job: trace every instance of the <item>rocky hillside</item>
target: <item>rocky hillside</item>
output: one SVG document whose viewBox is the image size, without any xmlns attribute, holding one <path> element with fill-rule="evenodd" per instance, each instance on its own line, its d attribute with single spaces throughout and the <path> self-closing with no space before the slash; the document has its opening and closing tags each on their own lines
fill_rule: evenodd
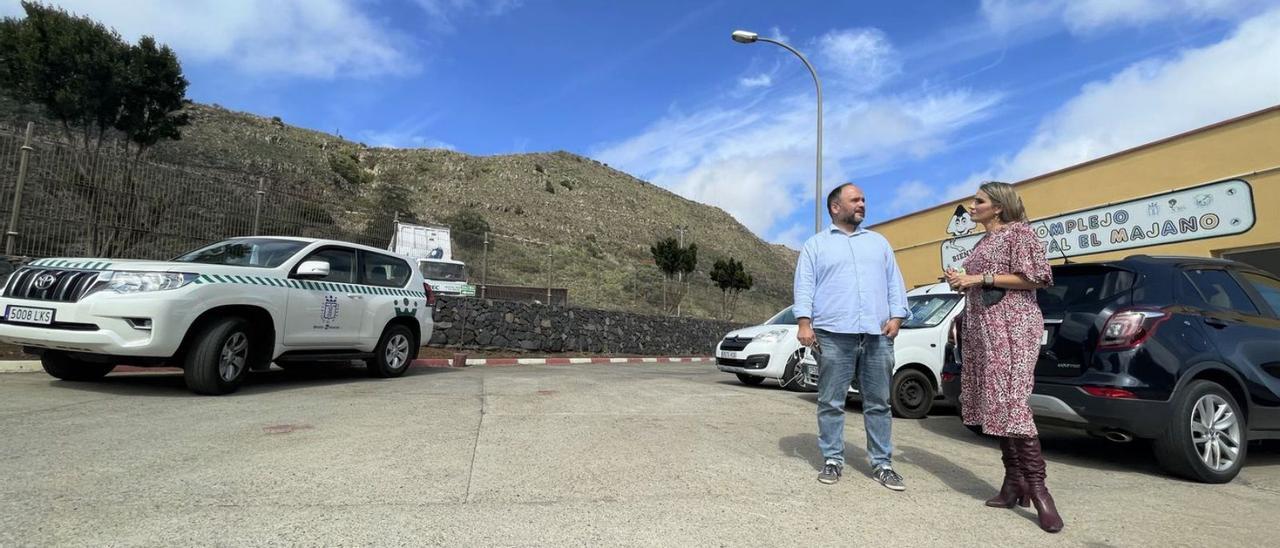
<svg viewBox="0 0 1280 548">
<path fill-rule="evenodd" d="M 373 148 L 326 133 L 289 126 L 286 121 L 226 110 L 217 106 L 195 105 L 182 141 L 163 143 L 148 152 L 148 160 L 171 164 L 219 178 L 266 179 L 270 188 L 319 197 L 345 208 L 329 212 L 339 225 L 360 218 L 353 228 L 366 235 L 390 234 L 391 215 L 430 224 L 444 224 L 451 215 L 466 209 L 477 211 L 497 235 L 488 255 L 488 282 L 545 286 L 549 277 L 555 287 L 568 287 L 571 305 L 657 313 L 662 297 L 660 273 L 653 264 L 648 249 L 659 238 L 676 236 L 676 226 L 688 226 L 683 240 L 699 245 L 699 262 L 683 307 L 684 314 L 710 318 L 719 313 L 720 292 L 707 276 L 715 259 L 732 256 L 742 261 L 755 280 L 755 287 L 741 297 L 735 321 L 760 321 L 788 304 L 796 251 L 762 241 L 720 209 L 693 202 L 588 158 L 565 152 L 557 152 L 479 157 L 446 150 Z M 36 116 L 39 111 L 0 101 L 0 122 L 17 126 Z M 470 263 L 473 279 L 480 277 L 480 246 L 461 242 L 455 233 L 455 252 Z"/>
</svg>

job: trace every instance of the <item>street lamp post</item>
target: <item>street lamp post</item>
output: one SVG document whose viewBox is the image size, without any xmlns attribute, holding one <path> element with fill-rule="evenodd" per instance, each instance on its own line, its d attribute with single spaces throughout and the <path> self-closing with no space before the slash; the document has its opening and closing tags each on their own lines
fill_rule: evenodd
<svg viewBox="0 0 1280 548">
<path fill-rule="evenodd" d="M 732 34 L 732 39 L 737 42 L 747 44 L 759 41 L 775 44 L 791 52 L 799 58 L 812 75 L 817 92 L 817 135 L 816 158 L 815 200 L 815 233 L 821 232 L 822 228 L 822 138 L 822 92 L 819 78 L 816 71 L 803 54 L 785 43 L 767 38 L 760 37 L 757 33 L 741 30 L 735 30 Z"/>
</svg>

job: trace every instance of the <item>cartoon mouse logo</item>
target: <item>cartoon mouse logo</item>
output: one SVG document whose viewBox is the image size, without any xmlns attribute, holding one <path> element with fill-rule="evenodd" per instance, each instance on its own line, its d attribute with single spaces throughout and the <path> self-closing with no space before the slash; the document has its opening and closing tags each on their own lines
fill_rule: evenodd
<svg viewBox="0 0 1280 548">
<path fill-rule="evenodd" d="M 962 205 L 957 205 L 953 217 L 951 218 L 947 228 L 947 232 L 952 235 L 957 237 L 966 235 L 973 231 L 976 225 L 972 220 L 969 211 Z"/>
</svg>

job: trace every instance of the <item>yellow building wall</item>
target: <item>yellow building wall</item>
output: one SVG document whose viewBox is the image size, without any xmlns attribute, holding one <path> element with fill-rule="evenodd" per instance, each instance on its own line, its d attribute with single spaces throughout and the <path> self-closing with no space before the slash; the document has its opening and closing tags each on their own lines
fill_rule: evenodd
<svg viewBox="0 0 1280 548">
<path fill-rule="evenodd" d="M 1073 262 L 1115 259 L 1135 254 L 1214 256 L 1222 251 L 1280 243 L 1280 105 L 1258 112 L 1016 183 L 1016 188 L 1025 205 L 1029 219 L 1034 220 L 1232 178 L 1242 178 L 1252 186 L 1256 222 L 1252 229 L 1241 234 L 1071 257 Z M 940 245 L 951 236 L 945 232 L 957 204 L 968 204 L 969 198 L 947 203 L 869 227 L 886 237 L 894 249 L 908 288 L 939 281 L 942 267 Z"/>
</svg>

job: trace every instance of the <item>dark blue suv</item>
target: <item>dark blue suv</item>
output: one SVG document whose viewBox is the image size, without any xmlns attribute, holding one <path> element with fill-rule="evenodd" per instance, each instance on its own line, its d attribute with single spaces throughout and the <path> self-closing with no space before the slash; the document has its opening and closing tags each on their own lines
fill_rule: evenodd
<svg viewBox="0 0 1280 548">
<path fill-rule="evenodd" d="M 1157 461 L 1169 472 L 1202 482 L 1223 483 L 1235 478 L 1245 460 L 1249 440 L 1280 438 L 1280 277 L 1242 263 L 1217 259 L 1136 255 L 1115 261 L 1054 265 L 1054 286 L 1038 290 L 1037 298 L 1045 319 L 1041 351 L 1035 373 L 1035 385 L 1029 401 L 1038 422 L 1080 429 L 1121 443 L 1140 438 L 1153 440 Z M 958 339 L 943 373 L 943 393 L 958 402 L 961 366 Z"/>
</svg>

